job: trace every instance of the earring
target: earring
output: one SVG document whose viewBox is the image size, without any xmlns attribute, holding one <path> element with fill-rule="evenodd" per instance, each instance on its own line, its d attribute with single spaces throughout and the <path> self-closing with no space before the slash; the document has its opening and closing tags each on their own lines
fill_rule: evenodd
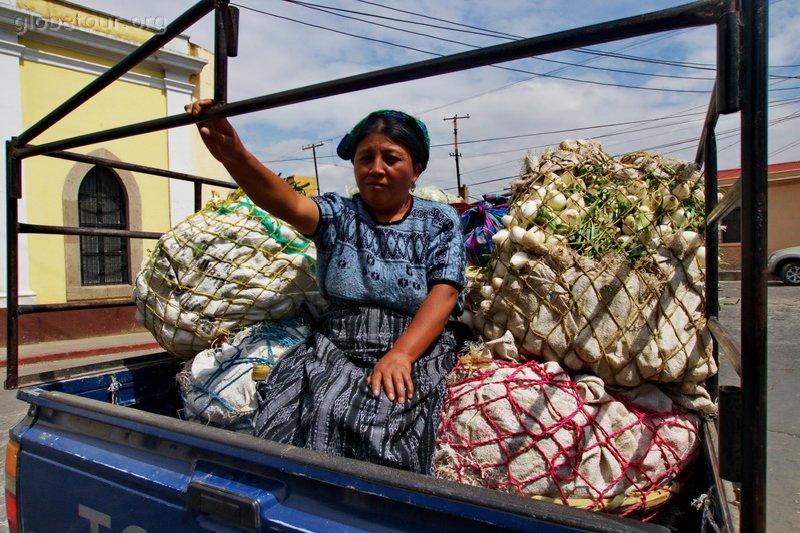
<svg viewBox="0 0 800 533">
<path fill-rule="evenodd" d="M 412 193 L 414 192 L 416 188 L 416 184 L 414 183 L 413 182 L 410 188 L 410 192 Z"/>
</svg>

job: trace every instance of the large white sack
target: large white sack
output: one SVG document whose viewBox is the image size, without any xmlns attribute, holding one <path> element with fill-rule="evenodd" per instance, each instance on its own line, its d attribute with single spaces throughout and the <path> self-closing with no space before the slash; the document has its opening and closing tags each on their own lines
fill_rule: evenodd
<svg viewBox="0 0 800 533">
<path fill-rule="evenodd" d="M 699 441 L 699 422 L 697 416 L 673 407 L 671 400 L 652 385 L 648 384 L 621 395 L 609 394 L 602 380 L 594 376 L 580 376 L 574 380 L 555 362 L 521 364 L 474 356 L 460 362 L 450 376 L 439 429 L 434 460 L 436 475 L 442 478 L 531 497 L 537 497 L 594 510 L 614 510 L 627 513 L 653 505 L 653 500 L 667 494 L 683 468 L 696 454 Z M 632 495 L 626 508 L 614 508 L 625 494 Z"/>
<path fill-rule="evenodd" d="M 316 247 L 291 227 L 255 206 L 240 190 L 224 200 L 210 203 L 202 210 L 187 218 L 163 236 L 136 278 L 134 297 L 137 307 L 136 319 L 150 331 L 165 350 L 175 356 L 188 358 L 209 347 L 214 340 L 244 326 L 265 321 L 278 321 L 297 317 L 304 302 L 324 306 L 315 278 Z"/>
<path fill-rule="evenodd" d="M 472 272 L 464 319 L 486 340 L 495 339 L 510 330 L 522 355 L 561 363 L 573 371 L 590 372 L 610 384 L 633 387 L 649 382 L 661 384 L 683 406 L 708 414 L 716 410 L 704 385 L 706 379 L 718 372 L 704 315 L 704 250 L 701 232 L 704 209 L 700 174 L 688 163 L 642 153 L 614 160 L 597 143 L 570 141 L 540 157 L 527 157 L 523 177 L 516 185 L 504 228 L 493 236 L 496 246 L 491 262 L 479 272 Z"/>
<path fill-rule="evenodd" d="M 228 429 L 252 430 L 253 417 L 258 407 L 256 395 L 256 383 L 251 375 L 255 364 L 270 369 L 286 351 L 309 334 L 309 328 L 297 320 L 280 323 L 263 323 L 242 329 L 229 341 L 203 351 L 185 363 L 182 370 L 177 376 L 183 402 L 185 418 Z"/>
</svg>

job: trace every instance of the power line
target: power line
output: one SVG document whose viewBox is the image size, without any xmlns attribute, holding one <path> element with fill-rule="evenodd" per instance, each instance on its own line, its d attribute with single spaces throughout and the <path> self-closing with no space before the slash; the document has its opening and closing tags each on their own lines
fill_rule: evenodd
<svg viewBox="0 0 800 533">
<path fill-rule="evenodd" d="M 285 2 L 305 7 L 322 11 L 328 10 L 354 14 L 382 20 L 386 20 L 430 28 L 441 29 L 447 31 L 451 31 L 489 37 L 498 38 L 498 34 L 485 31 L 479 31 L 462 29 L 434 24 L 428 24 L 411 20 L 398 19 L 397 17 L 388 17 L 366 12 L 352 10 L 330 6 L 302 2 L 298 0 L 282 0 Z M 354 17 L 347 17 L 356 20 L 361 20 Z M 453 24 L 448 21 L 447 23 Z"/>
<path fill-rule="evenodd" d="M 666 143 L 647 147 L 640 149 L 643 151 L 652 151 L 661 150 L 665 148 L 670 148 L 692 144 L 696 144 L 699 140 L 699 136 L 693 136 Z M 769 126 L 773 126 L 780 123 L 800 118 L 800 110 L 785 117 L 780 117 L 769 121 Z M 717 140 L 735 137 L 739 134 L 739 128 L 732 128 L 717 132 Z M 497 178 L 478 182 L 470 183 L 469 186 L 473 186 L 508 179 L 513 179 L 518 176 L 509 176 L 511 177 Z M 792 143 L 790 147 L 800 144 L 800 140 Z M 781 149 L 779 153 L 785 150 Z M 540 148 L 546 147 L 542 145 Z"/>
<path fill-rule="evenodd" d="M 502 141 L 549 135 L 564 134 L 614 127 L 631 126 L 676 119 L 705 116 L 705 111 L 692 113 L 682 113 L 638 120 L 612 123 L 597 124 L 583 127 L 575 127 L 514 135 L 467 140 L 459 140 L 460 145 Z M 597 139 L 610 137 L 629 133 L 633 133 L 674 126 L 675 123 L 666 124 L 632 129 L 592 136 Z M 780 99 L 769 102 L 768 107 L 773 108 L 800 103 L 800 96 L 787 99 Z M 300 158 L 292 158 L 276 159 L 262 162 L 269 164 L 299 161 L 312 161 L 308 156 Z M 485 156 L 505 153 L 518 152 L 516 149 L 478 154 L 470 159 Z M 468 174 L 509 163 L 505 162 L 488 167 L 472 170 L 461 174 Z M 452 143 L 431 144 L 431 148 L 452 147 Z M 336 159 L 332 154 L 325 156 L 318 156 L 319 159 Z M 521 149 L 534 149 L 543 148 L 549 145 L 540 145 Z M 686 122 L 680 122 L 677 124 L 686 124 Z"/>
<path fill-rule="evenodd" d="M 383 8 L 395 12 L 399 12 L 419 17 L 424 19 L 447 23 L 456 26 L 488 33 L 494 34 L 497 38 L 501 38 L 511 40 L 516 40 L 522 38 L 518 36 L 506 33 L 452 21 L 445 19 L 438 18 L 423 14 L 392 7 L 366 0 L 354 0 L 361 3 Z"/>
<path fill-rule="evenodd" d="M 710 90 L 680 89 L 653 87 L 648 87 L 574 78 L 545 73 L 541 73 L 523 69 L 496 65 L 490 65 L 494 68 L 541 77 L 594 85 L 641 90 L 660 92 L 710 94 Z M 320 29 L 347 36 L 434 56 L 440 57 L 444 55 L 419 48 L 348 32 L 268 12 L 239 4 L 233 4 L 238 7 L 265 15 L 303 25 Z M 399 31 L 428 37 L 479 49 L 479 46 L 450 40 L 397 28 L 393 28 L 387 25 L 377 24 L 380 26 Z M 298 5 L 325 12 L 326 10 L 300 3 Z M 353 17 L 327 12 L 334 15 L 347 18 Z"/>
<path fill-rule="evenodd" d="M 662 150 L 666 148 L 683 147 L 691 144 L 695 144 L 699 141 L 699 136 L 692 136 L 678 140 L 642 148 L 641 150 L 648 151 Z M 768 126 L 774 126 L 780 123 L 800 118 L 800 111 L 788 115 L 771 120 Z M 717 137 L 719 140 L 738 136 L 739 130 L 737 127 L 717 132 Z M 552 147 L 552 143 L 543 145 L 492 153 L 518 153 L 522 151 L 528 151 Z M 470 187 L 510 178 L 505 177 L 466 184 Z M 600 139 L 619 134 L 617 132 L 606 135 L 593 136 L 592 139 Z M 501 166 L 509 164 L 518 163 L 518 159 L 517 159 L 492 166 Z M 793 143 L 787 149 L 794 147 L 797 144 Z M 478 169 L 475 171 L 484 170 L 492 167 L 486 167 L 483 169 Z M 786 151 L 782 148 L 778 153 Z M 649 129 L 654 129 L 661 126 L 657 126 Z"/>
<path fill-rule="evenodd" d="M 502 140 L 511 140 L 521 138 L 568 133 L 604 128 L 626 126 L 634 126 L 642 124 L 649 124 L 653 122 L 685 118 L 705 116 L 705 111 L 693 113 L 682 113 L 632 121 L 614 123 L 596 124 L 591 126 L 570 128 L 564 129 L 507 136 L 461 141 L 461 144 L 468 144 L 497 141 Z M 596 136 L 596 138 L 603 138 L 625 133 L 636 133 L 649 130 L 672 126 L 677 124 L 667 124 L 642 128 L 638 128 Z M 800 102 L 800 97 L 796 97 L 784 100 L 774 100 L 767 105 L 771 108 L 797 103 Z M 440 144 L 436 145 L 432 145 L 431 148 L 445 146 L 449 146 L 449 144 Z M 681 122 L 678 124 L 685 124 L 685 122 Z"/>
<path fill-rule="evenodd" d="M 595 129 L 630 125 L 648 123 L 655 121 L 666 120 L 674 118 L 680 118 L 701 115 L 706 113 L 691 113 L 689 114 L 673 115 L 633 121 L 601 124 L 583 127 L 565 129 L 508 136 L 500 137 L 496 137 L 474 140 L 462 141 L 462 144 L 469 144 L 485 142 L 492 142 L 502 140 L 510 140 L 520 138 L 553 134 L 566 133 Z M 430 148 L 450 145 L 440 144 L 442 145 L 432 145 Z"/>
<path fill-rule="evenodd" d="M 430 52 L 410 46 L 398 44 L 383 40 L 350 33 L 332 28 L 276 14 L 240 4 L 236 4 L 232 3 L 231 5 L 247 10 L 275 18 L 314 28 L 320 29 L 347 36 L 396 47 L 427 54 L 431 54 Z"/>
<path fill-rule="evenodd" d="M 702 91 L 686 89 L 671 89 L 602 82 L 556 76 L 552 73 L 538 73 L 525 70 L 499 66 L 494 67 L 527 74 L 531 74 L 535 77 L 546 77 L 581 83 L 585 83 L 615 87 L 670 92 L 684 92 L 707 93 L 710 91 Z M 686 63 L 660 60 L 656 60 L 612 52 L 599 52 L 589 49 L 578 49 L 583 52 L 600 56 L 616 57 L 628 60 L 635 60 L 689 68 L 701 68 L 708 69 L 707 65 L 698 63 Z M 700 78 L 685 76 L 645 73 L 615 69 L 611 69 L 575 64 L 542 58 L 534 58 L 541 61 L 553 62 L 571 67 L 580 67 L 636 75 L 656 77 L 712 80 L 710 78 Z M 428 51 L 384 40 L 371 38 L 318 25 L 311 26 L 357 38 L 385 44 L 432 55 L 440 55 Z M 322 8 L 327 7 L 331 10 L 335 10 L 382 18 L 386 18 L 373 14 L 324 6 L 317 6 L 295 0 L 284 0 L 288 3 L 363 22 L 365 21 L 356 17 L 344 16 Z M 397 31 L 429 37 L 465 46 L 475 46 L 470 44 L 442 38 L 381 24 L 379 25 Z M 402 10 L 398 10 L 372 2 L 362 2 L 372 5 L 403 12 L 426 18 L 432 18 L 420 14 Z M 302 21 L 285 17 L 278 17 L 302 24 L 310 24 Z M 254 8 L 246 8 L 260 13 L 277 16 Z M 503 34 L 500 38 L 515 38 L 509 34 Z M 405 23 L 425 25 L 417 22 L 404 20 Z M 500 89 L 494 89 L 481 94 L 487 94 Z M 792 90 L 795 88 L 785 88 L 779 90 Z M 445 29 L 453 29 L 440 26 L 436 26 Z M 444 21 L 450 24 L 456 24 L 449 21 Z M 441 22 L 445 19 L 435 19 Z M 480 29 L 487 32 L 492 30 Z M 445 106 L 441 106 L 435 109 L 440 109 Z M 463 98 L 460 102 L 467 100 Z"/>
<path fill-rule="evenodd" d="M 346 32 L 323 26 L 309 23 L 287 17 L 284 17 L 245 6 L 240 6 L 269 16 L 285 19 L 293 22 L 306 25 L 356 38 L 368 40 L 389 45 L 403 48 L 432 55 L 440 55 L 431 52 L 400 44 Z M 625 54 L 621 54 L 602 52 L 596 52 L 596 56 L 604 56 L 608 57 L 616 54 L 618 59 L 627 60 L 636 59 L 648 62 L 657 63 L 679 67 L 705 69 L 705 65 L 701 63 L 691 63 L 673 62 L 658 60 L 653 60 Z M 546 74 L 533 73 L 519 69 L 507 69 L 521 72 L 525 72 L 536 76 L 551 77 L 584 83 L 591 83 L 591 81 L 583 80 L 577 80 L 570 78 L 564 78 L 556 76 L 549 76 Z M 505 140 L 506 138 L 501 138 L 471 141 L 467 141 L 464 143 L 479 142 L 488 142 L 492 140 Z M 307 3 L 303 2 L 291 1 L 290 3 L 304 7 L 311 8 Z M 774 76 L 774 78 L 779 78 L 782 80 L 795 79 L 798 77 L 788 76 Z M 569 66 L 584 66 L 566 62 L 550 61 Z M 642 87 L 626 86 L 619 84 L 606 84 L 611 86 L 622 87 L 640 88 Z M 788 87 L 774 90 L 795 90 L 800 89 L 800 87 Z M 397 31 L 402 31 L 408 33 L 413 33 L 419 35 L 419 33 L 397 28 L 391 28 Z M 355 0 L 367 4 L 379 6 L 381 5 L 374 2 L 367 2 L 363 0 Z M 460 44 L 466 46 L 474 46 L 466 43 L 458 43 L 458 41 L 447 40 L 447 41 Z M 635 74 L 648 75 L 650 74 L 639 73 L 628 71 L 629 74 Z M 411 24 L 422 24 L 412 21 L 402 21 Z M 607 69 L 597 68 L 597 70 L 609 70 L 616 71 L 613 69 Z M 523 136 L 540 135 L 541 134 L 527 134 Z M 450 24 L 459 24 L 449 21 L 444 21 Z M 787 68 L 787 66 L 778 66 L 775 68 Z M 506 38 L 498 34 L 497 38 Z M 512 136 L 507 138 L 523 137 L 521 136 Z M 442 27 L 442 29 L 450 30 L 452 29 Z M 688 78 L 691 79 L 703 79 L 701 78 Z M 366 14 L 370 17 L 375 15 Z M 624 71 L 618 71 L 622 73 L 627 73 Z M 566 131 L 576 131 L 574 130 L 563 130 Z M 389 9 L 385 6 L 380 6 Z M 445 19 L 438 19 L 443 21 Z M 435 25 L 428 25 L 432 27 Z M 488 36 L 492 35 L 482 34 Z M 437 38 L 441 40 L 446 39 Z M 664 75 L 660 76 L 669 77 Z"/>
<path fill-rule="evenodd" d="M 365 0 L 355 0 L 355 1 L 393 11 L 411 15 L 424 19 L 433 20 L 466 28 L 479 34 L 509 40 L 519 40 L 525 38 L 522 36 L 498 31 L 487 28 L 459 23 L 445 19 L 433 17 L 425 14 L 396 8 Z M 708 63 L 684 62 L 663 60 L 592 49 L 593 48 L 578 48 L 573 51 L 599 56 L 616 57 L 622 59 L 688 68 L 692 68 L 712 71 L 716 71 L 716 66 Z M 769 65 L 768 68 L 800 68 L 800 64 L 796 65 Z M 443 28 L 458 31 L 454 28 Z M 473 33 L 467 30 L 463 30 L 467 33 Z M 579 64 L 571 64 L 575 66 L 582 66 Z M 684 31 L 692 31 L 691 28 Z M 423 25 L 423 23 L 415 23 Z"/>
<path fill-rule="evenodd" d="M 500 39 L 513 40 L 517 40 L 524 39 L 524 36 L 498 31 L 487 28 L 460 23 L 440 18 L 433 17 L 425 14 L 396 8 L 375 2 L 364 0 L 356 0 L 354 1 L 393 11 L 411 15 L 424 19 L 438 21 L 473 30 L 482 35 L 493 36 Z M 683 67 L 686 68 L 697 68 L 707 70 L 716 70 L 716 66 L 708 63 L 684 62 L 665 60 L 661 60 L 637 56 L 620 54 L 617 52 L 610 52 L 588 48 L 579 48 L 574 50 L 583 53 L 609 57 L 618 57 L 622 59 Z M 800 64 L 795 65 L 770 65 L 769 68 L 800 68 Z M 690 28 L 684 31 L 690 31 L 694 28 Z M 659 39 L 657 36 L 651 39 Z M 452 28 L 450 29 L 454 31 L 459 31 Z"/>
</svg>

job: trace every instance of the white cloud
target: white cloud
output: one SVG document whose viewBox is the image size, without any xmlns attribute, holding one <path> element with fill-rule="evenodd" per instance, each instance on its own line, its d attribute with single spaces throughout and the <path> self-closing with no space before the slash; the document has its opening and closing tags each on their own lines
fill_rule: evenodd
<svg viewBox="0 0 800 533">
<path fill-rule="evenodd" d="M 349 94 L 233 118 L 247 144 L 262 160 L 300 159 L 275 163 L 277 172 L 313 175 L 311 153 L 300 148 L 312 142 L 324 142 L 317 155 L 322 189 L 343 191 L 353 181 L 349 164 L 333 156 L 339 137 L 371 109 L 393 107 L 420 114 L 429 126 L 433 145 L 452 143 L 452 123 L 442 118 L 456 114 L 471 116 L 459 123 L 462 181 L 471 184 L 516 174 L 526 150 L 557 143 L 564 138 L 597 136 L 611 153 L 655 147 L 674 157 L 693 158 L 697 143 L 685 141 L 699 136 L 709 94 L 636 90 L 541 77 L 492 67 Z M 340 34 L 241 9 L 240 56 L 230 60 L 229 100 L 234 101 L 429 58 L 426 54 Z M 483 0 L 394 1 L 382 0 L 377 3 L 446 20 L 515 35 L 540 35 L 682 4 L 660 0 L 623 0 L 612 2 L 506 0 L 489 4 Z M 453 33 L 432 27 L 447 24 L 351 0 L 329 0 L 324 4 L 393 18 L 373 18 L 369 24 L 311 10 L 283 1 L 240 0 L 243 4 L 276 15 L 445 55 L 469 49 L 462 45 L 430 39 L 427 35 L 440 35 L 452 40 L 485 46 L 505 41 L 477 33 Z M 595 50 L 611 51 L 649 58 L 698 64 L 696 69 L 680 69 L 661 64 L 568 52 L 548 55 L 547 59 L 604 68 L 657 74 L 714 78 L 714 71 L 701 68 L 716 63 L 714 28 L 696 28 L 595 46 Z M 655 89 L 710 90 L 712 81 L 642 76 L 527 60 L 504 65 L 512 68 L 598 82 L 649 87 Z M 770 2 L 770 62 L 777 65 L 799 65 L 800 9 L 792 0 Z M 122 3 L 106 0 L 81 0 L 88 6 L 125 17 L 159 16 L 171 20 L 191 4 L 174 0 L 146 1 Z M 780 151 L 798 140 L 796 122 L 788 121 L 770 128 L 770 152 L 777 152 L 773 162 L 800 160 L 800 145 Z M 455 187 L 455 168 L 450 145 L 432 149 L 432 161 L 422 181 L 444 187 Z M 469 141 L 652 119 L 691 112 L 698 115 L 670 121 L 476 143 Z M 738 143 L 720 132 L 720 168 L 738 167 Z M 211 17 L 187 32 L 199 44 L 213 49 Z M 782 80 L 774 87 L 799 87 L 770 94 L 771 99 L 789 100 L 800 96 L 800 80 Z M 770 118 L 780 118 L 799 111 L 797 101 L 770 110 Z M 738 116 L 721 119 L 718 132 L 737 127 Z M 474 193 L 501 189 L 503 181 L 473 187 Z M 400 26 L 426 35 L 416 35 L 394 31 L 380 25 Z M 800 67 L 772 72 L 797 77 Z M 402 21 L 414 19 L 432 26 L 407 25 Z"/>
</svg>

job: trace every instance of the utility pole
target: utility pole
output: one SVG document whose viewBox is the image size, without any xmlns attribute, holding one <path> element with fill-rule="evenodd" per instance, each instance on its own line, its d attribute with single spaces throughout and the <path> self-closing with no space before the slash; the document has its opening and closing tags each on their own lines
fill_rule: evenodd
<svg viewBox="0 0 800 533">
<path fill-rule="evenodd" d="M 470 118 L 469 114 L 462 116 L 458 116 L 457 114 L 452 117 L 446 117 L 442 120 L 453 120 L 454 147 L 454 151 L 449 155 L 455 158 L 457 185 L 459 195 L 461 195 L 464 201 L 468 201 L 466 194 L 466 188 L 462 188 L 460 177 L 460 171 L 459 162 L 460 154 L 458 148 L 458 130 L 457 125 L 459 119 L 466 119 Z"/>
<path fill-rule="evenodd" d="M 321 194 L 321 188 L 320 188 L 316 154 L 316 148 L 324 145 L 324 143 L 314 143 L 302 147 L 303 152 L 304 151 L 311 148 L 314 162 L 315 176 L 317 188 L 317 194 Z"/>
</svg>

